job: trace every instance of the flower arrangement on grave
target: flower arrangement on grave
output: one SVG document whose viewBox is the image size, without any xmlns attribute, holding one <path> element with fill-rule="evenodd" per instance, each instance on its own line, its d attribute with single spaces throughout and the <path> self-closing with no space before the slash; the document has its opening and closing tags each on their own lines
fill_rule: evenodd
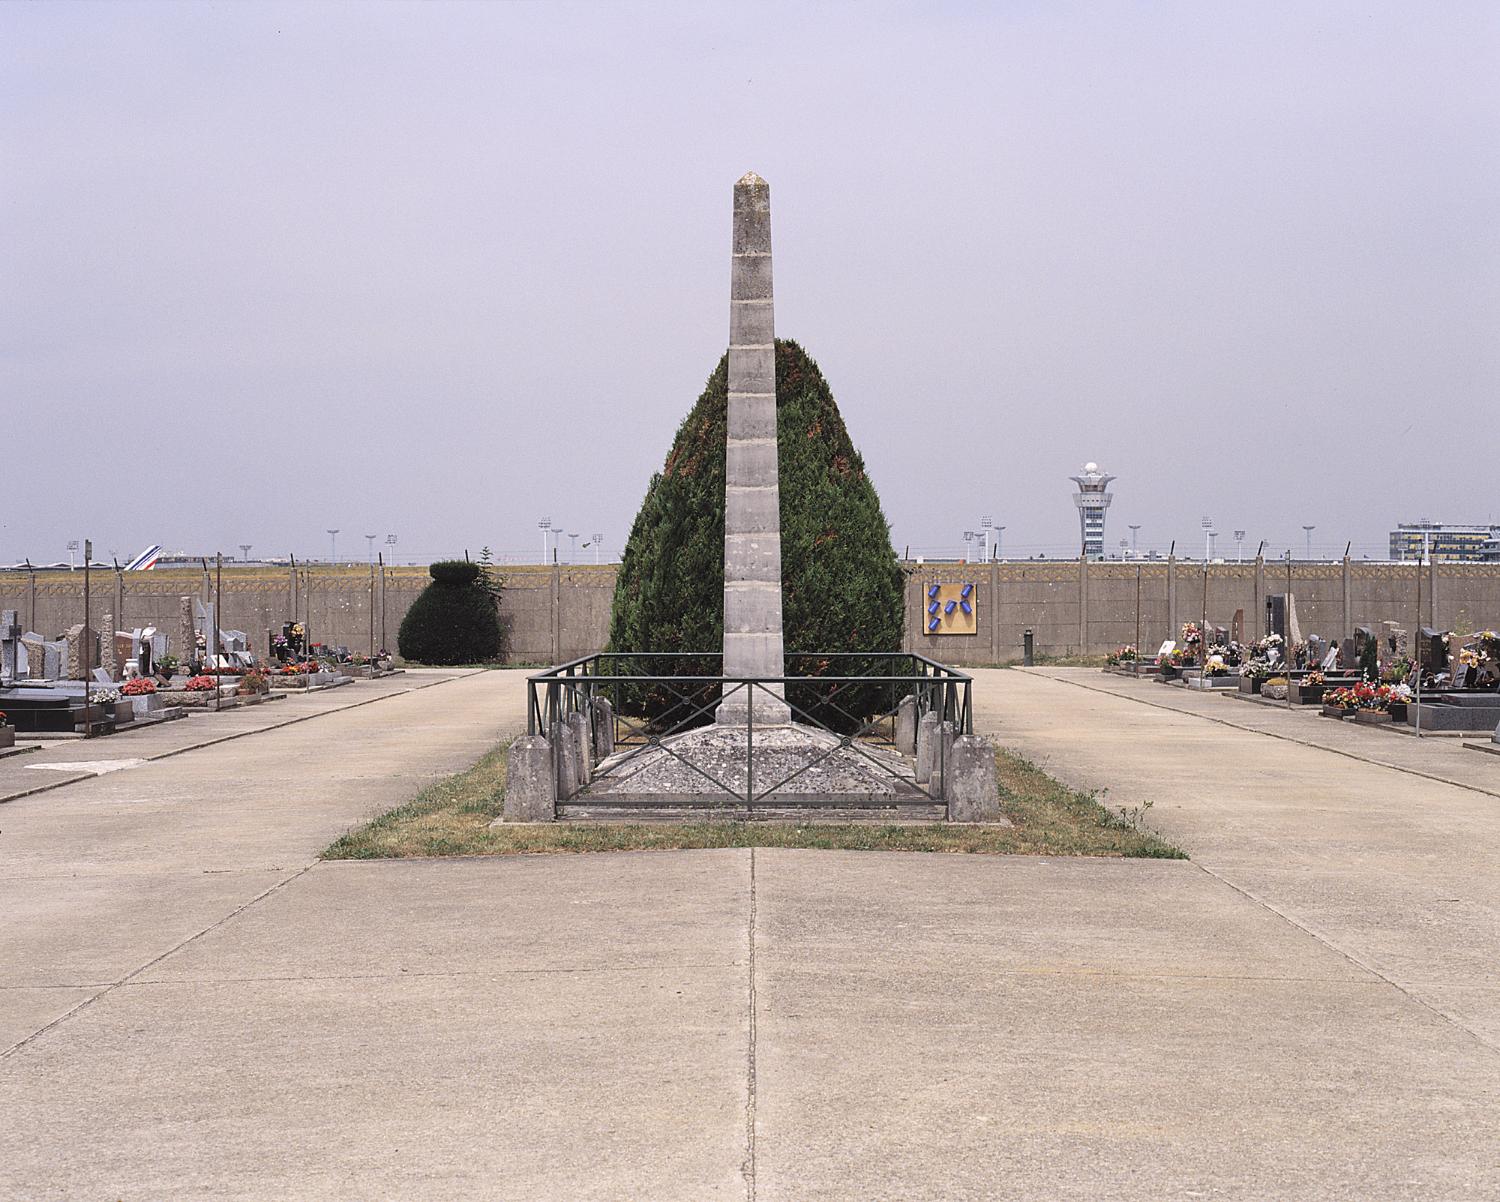
<svg viewBox="0 0 1500 1202">
<path fill-rule="evenodd" d="M 1352 711 L 1358 708 L 1358 698 L 1353 687 L 1346 686 L 1331 689 L 1323 695 L 1322 702 L 1325 707 Z"/>
<path fill-rule="evenodd" d="M 151 695 L 156 693 L 157 687 L 155 680 L 149 677 L 134 677 L 122 683 L 121 691 L 122 695 L 131 697 Z"/>
<path fill-rule="evenodd" d="M 111 705 L 121 700 L 121 694 L 119 690 L 111 688 L 90 689 L 89 696 L 89 703 L 95 705 Z"/>
<path fill-rule="evenodd" d="M 180 660 L 175 656 L 169 654 L 161 657 L 156 661 L 156 670 L 161 676 L 169 678 L 175 674 L 180 666 Z"/>
<path fill-rule="evenodd" d="M 1241 665 L 1240 672 L 1241 676 L 1254 680 L 1267 680 L 1273 673 L 1273 668 L 1269 661 L 1263 657 L 1253 657 Z"/>
<path fill-rule="evenodd" d="M 1465 647 L 1460 649 L 1458 659 L 1460 666 L 1467 667 L 1478 667 L 1480 662 L 1478 653 L 1474 648 Z"/>
<path fill-rule="evenodd" d="M 1210 653 L 1205 662 L 1205 675 L 1220 677 L 1229 675 L 1230 669 L 1222 654 Z"/>
<path fill-rule="evenodd" d="M 1413 664 L 1409 658 L 1402 657 L 1395 660 L 1382 672 L 1381 678 L 1384 682 L 1394 684 L 1403 682 L 1411 675 Z"/>
<path fill-rule="evenodd" d="M 4 727 L 8 725 L 7 716 L 4 711 L 0 711 L 0 727 Z"/>
<path fill-rule="evenodd" d="M 1185 622 L 1181 628 L 1181 639 L 1186 646 L 1194 646 L 1201 642 L 1202 634 L 1197 624 L 1190 622 Z"/>
<path fill-rule="evenodd" d="M 321 670 L 321 665 L 316 661 L 304 661 L 285 665 L 277 669 L 277 674 L 285 676 L 311 674 Z"/>
<path fill-rule="evenodd" d="M 1326 678 L 1321 669 L 1315 667 L 1309 670 L 1303 679 L 1302 683 L 1304 687 L 1314 687 L 1326 684 Z"/>
<path fill-rule="evenodd" d="M 241 676 L 237 690 L 240 695 L 255 695 L 269 692 L 269 679 L 265 672 L 259 669 L 255 669 L 246 672 Z"/>
<path fill-rule="evenodd" d="M 1106 664 L 1111 666 L 1126 663 L 1134 663 L 1137 658 L 1137 651 L 1134 645 L 1123 645 L 1106 655 Z"/>
<path fill-rule="evenodd" d="M 218 680 L 215 676 L 200 674 L 189 678 L 185 685 L 185 690 L 196 692 L 212 691 L 218 687 Z"/>
</svg>

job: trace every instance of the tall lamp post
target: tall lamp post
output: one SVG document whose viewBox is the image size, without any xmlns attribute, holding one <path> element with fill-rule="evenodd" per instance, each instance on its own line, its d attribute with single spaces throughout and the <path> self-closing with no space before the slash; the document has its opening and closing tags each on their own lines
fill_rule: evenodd
<svg viewBox="0 0 1500 1202">
<path fill-rule="evenodd" d="M 1302 527 L 1305 533 L 1305 556 L 1306 560 L 1311 561 L 1312 557 L 1312 534 L 1316 527 L 1310 524 L 1304 524 Z"/>
<path fill-rule="evenodd" d="M 991 546 L 991 532 L 994 523 L 991 515 L 986 514 L 981 517 L 981 532 L 980 561 L 985 562 L 991 559 L 992 555 Z"/>
<path fill-rule="evenodd" d="M 394 548 L 397 543 L 397 534 L 391 533 L 385 537 L 385 544 L 388 549 L 385 554 L 388 560 L 393 563 L 394 555 Z"/>
<path fill-rule="evenodd" d="M 552 524 L 550 518 L 545 517 L 538 522 L 538 527 L 542 531 L 543 543 L 543 565 L 547 562 L 549 532 Z"/>
<path fill-rule="evenodd" d="M 242 562 L 249 562 L 249 554 L 252 544 L 238 544 L 242 552 Z"/>
<path fill-rule="evenodd" d="M 576 563 L 577 540 L 579 536 L 579 532 L 569 532 L 568 535 L 570 539 L 570 564 Z"/>
<path fill-rule="evenodd" d="M 330 558 L 332 563 L 337 563 L 336 544 L 336 537 L 339 532 L 339 528 L 330 528 L 326 530 L 330 537 Z"/>
<path fill-rule="evenodd" d="M 1246 531 L 1242 529 L 1237 529 L 1233 532 L 1237 545 L 1237 563 L 1243 563 L 1243 542 L 1246 536 Z"/>
<path fill-rule="evenodd" d="M 367 539 L 368 562 L 372 565 L 374 564 L 374 551 L 373 549 L 374 541 L 377 535 L 373 533 L 368 533 L 363 536 Z"/>
<path fill-rule="evenodd" d="M 1003 525 L 996 525 L 995 530 L 994 558 L 997 562 L 1003 558 L 1002 549 L 1002 535 L 1007 526 Z"/>
<path fill-rule="evenodd" d="M 601 554 L 603 537 L 603 533 L 597 532 L 593 534 L 592 539 L 596 554 L 596 565 L 602 562 Z"/>
<path fill-rule="evenodd" d="M 1201 528 L 1203 529 L 1205 537 L 1205 564 L 1211 556 L 1211 533 L 1213 530 L 1213 522 L 1210 516 L 1204 515 L 1201 521 Z"/>
<path fill-rule="evenodd" d="M 1130 542 L 1131 557 L 1138 557 L 1138 533 L 1141 527 L 1141 524 L 1130 524 L 1129 528 L 1131 532 Z"/>
</svg>

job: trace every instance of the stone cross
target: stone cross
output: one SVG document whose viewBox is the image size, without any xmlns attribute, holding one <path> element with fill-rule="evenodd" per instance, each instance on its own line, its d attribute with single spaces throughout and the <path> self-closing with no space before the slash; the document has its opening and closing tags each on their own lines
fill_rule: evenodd
<svg viewBox="0 0 1500 1202">
<path fill-rule="evenodd" d="M 769 185 L 752 171 L 735 183 L 733 201 L 730 337 L 728 359 L 727 438 L 725 512 L 723 676 L 781 678 L 784 674 L 779 507 L 779 478 Z M 746 726 L 753 710 L 754 725 L 785 725 L 791 721 L 781 685 L 731 691 L 728 687 L 715 717 L 719 725 Z"/>
</svg>

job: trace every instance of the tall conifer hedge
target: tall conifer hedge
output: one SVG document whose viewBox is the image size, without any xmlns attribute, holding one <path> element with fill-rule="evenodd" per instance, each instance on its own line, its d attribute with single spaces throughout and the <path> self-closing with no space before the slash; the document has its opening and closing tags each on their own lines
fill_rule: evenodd
<svg viewBox="0 0 1500 1202">
<path fill-rule="evenodd" d="M 878 497 L 819 367 L 796 342 L 776 341 L 776 378 L 782 545 L 784 645 L 789 652 L 900 651 L 902 640 L 902 577 Z M 615 651 L 718 651 L 722 645 L 724 493 L 726 457 L 727 354 L 718 364 L 696 404 L 680 426 L 661 472 L 654 475 L 626 545 L 613 601 L 610 646 Z M 718 665 L 693 660 L 670 668 L 661 660 L 652 671 L 712 674 Z M 789 674 L 842 671 L 838 663 L 796 662 Z M 847 666 L 851 673 L 872 670 L 869 664 Z"/>
</svg>

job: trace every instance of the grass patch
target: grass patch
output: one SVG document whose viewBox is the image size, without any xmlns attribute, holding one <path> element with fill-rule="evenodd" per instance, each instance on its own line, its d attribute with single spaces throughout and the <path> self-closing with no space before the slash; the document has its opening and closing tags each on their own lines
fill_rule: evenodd
<svg viewBox="0 0 1500 1202">
<path fill-rule="evenodd" d="M 502 812 L 505 783 L 504 747 L 496 747 L 471 768 L 430 785 L 413 800 L 342 836 L 322 854 L 326 860 L 716 848 L 771 847 L 1119 857 L 1186 858 L 1184 853 L 1143 827 L 1147 805 L 1120 815 L 1101 804 L 1096 795 L 1071 790 L 1022 757 L 1001 749 L 996 755 L 1001 806 L 1014 827 L 848 823 L 704 821 L 685 823 L 567 823 L 489 827 L 489 823 Z"/>
</svg>

